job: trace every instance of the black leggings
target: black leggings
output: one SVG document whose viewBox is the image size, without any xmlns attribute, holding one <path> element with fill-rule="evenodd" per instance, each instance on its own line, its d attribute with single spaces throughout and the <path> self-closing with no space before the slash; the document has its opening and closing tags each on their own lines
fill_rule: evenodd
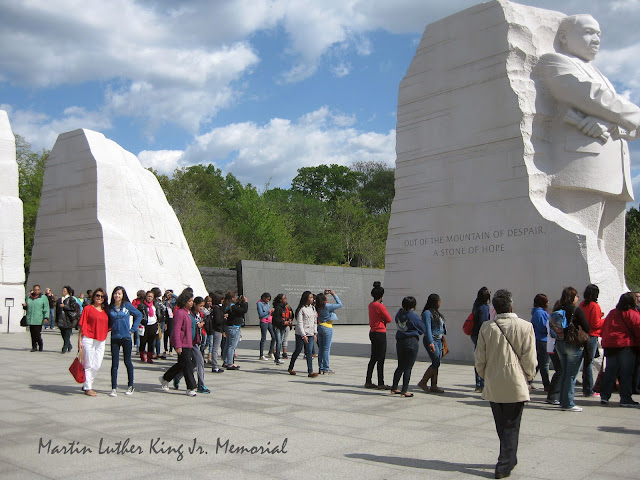
<svg viewBox="0 0 640 480">
<path fill-rule="evenodd" d="M 377 364 L 377 369 L 378 385 L 384 385 L 384 364 L 386 355 L 387 341 L 386 332 L 369 332 L 369 336 L 371 343 L 371 352 L 370 359 L 367 370 L 366 381 L 367 384 L 372 383 L 372 378 L 374 366 Z"/>
<path fill-rule="evenodd" d="M 145 332 L 144 336 L 140 338 L 140 346 L 139 351 L 144 352 L 146 344 L 147 352 L 153 356 L 154 347 L 154 343 L 157 337 L 157 333 L 158 323 L 153 324 L 145 326 Z"/>
<path fill-rule="evenodd" d="M 43 351 L 43 342 L 41 334 L 42 329 L 42 325 L 30 325 L 29 330 L 31 335 L 32 349 L 36 350 L 38 346 L 39 351 Z"/>
<path fill-rule="evenodd" d="M 396 350 L 397 348 L 398 366 L 394 373 L 392 389 L 397 390 L 401 375 L 403 378 L 402 393 L 407 392 L 409 385 L 412 368 L 417 357 L 419 345 L 418 338 L 416 337 L 407 337 L 397 340 Z"/>
</svg>

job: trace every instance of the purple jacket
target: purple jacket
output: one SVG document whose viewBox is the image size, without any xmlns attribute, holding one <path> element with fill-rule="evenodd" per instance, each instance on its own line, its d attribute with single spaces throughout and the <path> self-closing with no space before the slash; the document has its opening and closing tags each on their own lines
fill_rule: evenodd
<svg viewBox="0 0 640 480">
<path fill-rule="evenodd" d="M 187 309 L 183 308 L 175 308 L 174 315 L 173 328 L 171 336 L 171 342 L 174 348 L 193 348 L 192 331 L 192 323 Z"/>
</svg>

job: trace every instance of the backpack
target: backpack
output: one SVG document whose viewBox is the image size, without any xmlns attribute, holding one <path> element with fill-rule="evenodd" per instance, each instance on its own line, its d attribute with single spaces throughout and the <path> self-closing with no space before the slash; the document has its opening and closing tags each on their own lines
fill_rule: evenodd
<svg viewBox="0 0 640 480">
<path fill-rule="evenodd" d="M 473 333 L 474 323 L 474 313 L 472 312 L 467 318 L 463 324 L 462 328 L 464 333 L 469 336 Z"/>
<path fill-rule="evenodd" d="M 69 309 L 64 311 L 68 319 L 71 324 L 71 328 L 75 328 L 77 327 L 80 315 L 80 307 L 73 297 L 68 297 L 64 303 Z"/>
<path fill-rule="evenodd" d="M 566 314 L 565 310 L 561 310 L 555 311 L 550 314 L 549 319 L 550 333 L 552 337 L 557 340 L 564 340 L 564 330 L 567 326 L 567 321 Z"/>
</svg>

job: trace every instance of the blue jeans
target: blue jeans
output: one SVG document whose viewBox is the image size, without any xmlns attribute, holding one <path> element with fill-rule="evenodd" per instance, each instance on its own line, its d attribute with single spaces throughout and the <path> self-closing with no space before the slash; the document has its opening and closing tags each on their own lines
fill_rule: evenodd
<svg viewBox="0 0 640 480">
<path fill-rule="evenodd" d="M 282 351 L 283 339 L 285 331 L 278 328 L 273 328 L 275 339 L 276 345 L 275 350 L 274 359 L 276 363 L 280 360 L 281 352 Z"/>
<path fill-rule="evenodd" d="M 50 313 L 48 326 L 50 330 L 54 328 L 55 316 L 55 308 L 50 308 Z M 45 326 L 43 329 L 46 328 Z"/>
<path fill-rule="evenodd" d="M 304 348 L 307 362 L 308 373 L 313 373 L 313 359 L 312 354 L 314 342 L 314 336 L 308 336 L 306 337 L 308 341 L 305 343 L 303 339 L 305 337 L 295 334 L 296 342 L 296 346 L 289 365 L 289 370 L 293 370 L 294 365 L 297 358 Z"/>
<path fill-rule="evenodd" d="M 127 369 L 128 383 L 129 388 L 133 386 L 134 378 L 134 369 L 131 357 L 132 351 L 132 341 L 130 337 L 129 338 L 115 339 L 111 338 L 111 354 L 112 358 L 111 375 L 112 390 L 117 388 L 117 376 L 119 364 L 119 352 L 121 346 L 123 350 L 124 360 Z"/>
<path fill-rule="evenodd" d="M 484 388 L 484 378 L 480 377 L 474 365 L 475 380 L 475 384 L 476 388 Z M 478 336 L 471 336 L 471 339 L 474 345 L 474 353 L 477 345 Z"/>
<path fill-rule="evenodd" d="M 274 349 L 275 342 L 274 331 L 272 323 L 260 322 L 261 335 L 260 346 L 260 357 L 264 356 L 264 345 L 266 341 L 267 333 L 268 332 L 271 338 L 270 345 L 268 353 L 272 353 Z"/>
<path fill-rule="evenodd" d="M 224 358 L 224 364 L 230 366 L 234 364 L 234 353 L 240 338 L 240 327 L 225 326 L 226 340 L 226 348 Z"/>
<path fill-rule="evenodd" d="M 575 406 L 574 400 L 576 376 L 578 372 L 583 355 L 583 348 L 568 344 L 563 340 L 557 340 L 555 348 L 560 360 L 562 371 L 560 381 L 560 395 L 559 399 L 561 408 L 570 408 Z"/>
<path fill-rule="evenodd" d="M 330 350 L 331 346 L 333 333 L 333 329 L 322 325 L 318 325 L 318 334 L 317 334 L 319 353 L 318 352 L 319 372 L 328 372 L 330 368 L 329 367 Z"/>
<path fill-rule="evenodd" d="M 213 334 L 207 334 L 202 345 L 201 346 L 201 350 L 203 354 L 207 349 L 208 346 L 208 353 L 211 354 L 213 350 L 214 336 Z"/>
<path fill-rule="evenodd" d="M 635 354 L 631 346 L 620 350 L 613 355 L 609 354 L 606 358 L 607 362 L 601 390 L 601 399 L 608 401 L 610 399 L 616 377 L 619 377 L 620 387 L 620 403 L 632 403 L 632 383 L 634 367 L 636 362 Z"/>
<path fill-rule="evenodd" d="M 550 385 L 549 374 L 549 370 L 550 358 L 547 352 L 547 341 L 536 340 L 536 348 L 537 360 L 538 364 L 537 368 L 540 372 L 541 377 L 544 388 L 548 390 Z"/>
<path fill-rule="evenodd" d="M 437 370 L 441 364 L 442 350 L 442 339 L 434 339 L 435 352 L 431 352 L 428 347 L 426 336 L 423 339 L 423 343 L 432 363 L 432 367 Z"/>
<path fill-rule="evenodd" d="M 591 356 L 591 361 L 588 366 L 585 361 L 583 368 L 583 373 L 582 377 L 583 385 L 583 393 L 585 396 L 589 396 L 593 395 L 593 386 L 594 382 L 593 377 L 593 371 L 591 363 L 594 359 L 597 348 L 598 342 L 598 337 L 594 336 L 590 336 L 589 339 L 589 352 L 588 352 Z M 585 357 L 587 353 L 585 349 Z"/>
</svg>

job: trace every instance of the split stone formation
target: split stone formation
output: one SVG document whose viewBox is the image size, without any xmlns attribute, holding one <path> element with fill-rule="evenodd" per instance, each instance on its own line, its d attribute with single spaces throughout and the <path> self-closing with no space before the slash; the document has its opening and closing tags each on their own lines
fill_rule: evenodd
<svg viewBox="0 0 640 480">
<path fill-rule="evenodd" d="M 137 157 L 100 133 L 84 129 L 80 129 L 59 135 L 46 163 L 40 207 L 38 213 L 28 285 L 35 281 L 43 287 L 51 287 L 58 295 L 64 285 L 70 285 L 79 294 L 81 289 L 105 287 L 109 296 L 116 285 L 124 286 L 130 298 L 134 299 L 137 290 L 154 287 L 171 288 L 178 292 L 190 285 L 198 294 L 207 291 L 194 261 L 177 218 L 154 175 L 142 167 Z"/>
<path fill-rule="evenodd" d="M 0 333 L 15 332 L 20 330 L 19 323 L 23 313 L 22 307 L 25 297 L 25 291 L 23 215 L 23 204 L 19 197 L 19 186 L 18 165 L 16 161 L 15 140 L 6 111 L 0 110 L 0 177 L 2 181 L 2 186 L 0 190 L 0 318 L 2 322 L 0 326 Z"/>
<path fill-rule="evenodd" d="M 493 291 L 505 287 L 514 293 L 515 313 L 528 320 L 535 294 L 545 293 L 553 304 L 565 286 L 573 286 L 581 293 L 588 283 L 599 285 L 602 310 L 608 312 L 626 289 L 624 275 L 625 204 L 633 199 L 627 141 L 637 139 L 640 122 L 640 108 L 618 95 L 608 79 L 591 64 L 599 48 L 599 26 L 591 16 L 567 17 L 563 14 L 500 0 L 481 4 L 429 25 L 399 90 L 397 129 L 396 195 L 392 207 L 387 244 L 385 278 L 386 302 L 394 315 L 405 295 L 415 295 L 421 308 L 430 292 L 442 297 L 442 311 L 447 320 L 449 345 L 454 359 L 472 359 L 473 346 L 460 329 L 482 285 Z"/>
</svg>

